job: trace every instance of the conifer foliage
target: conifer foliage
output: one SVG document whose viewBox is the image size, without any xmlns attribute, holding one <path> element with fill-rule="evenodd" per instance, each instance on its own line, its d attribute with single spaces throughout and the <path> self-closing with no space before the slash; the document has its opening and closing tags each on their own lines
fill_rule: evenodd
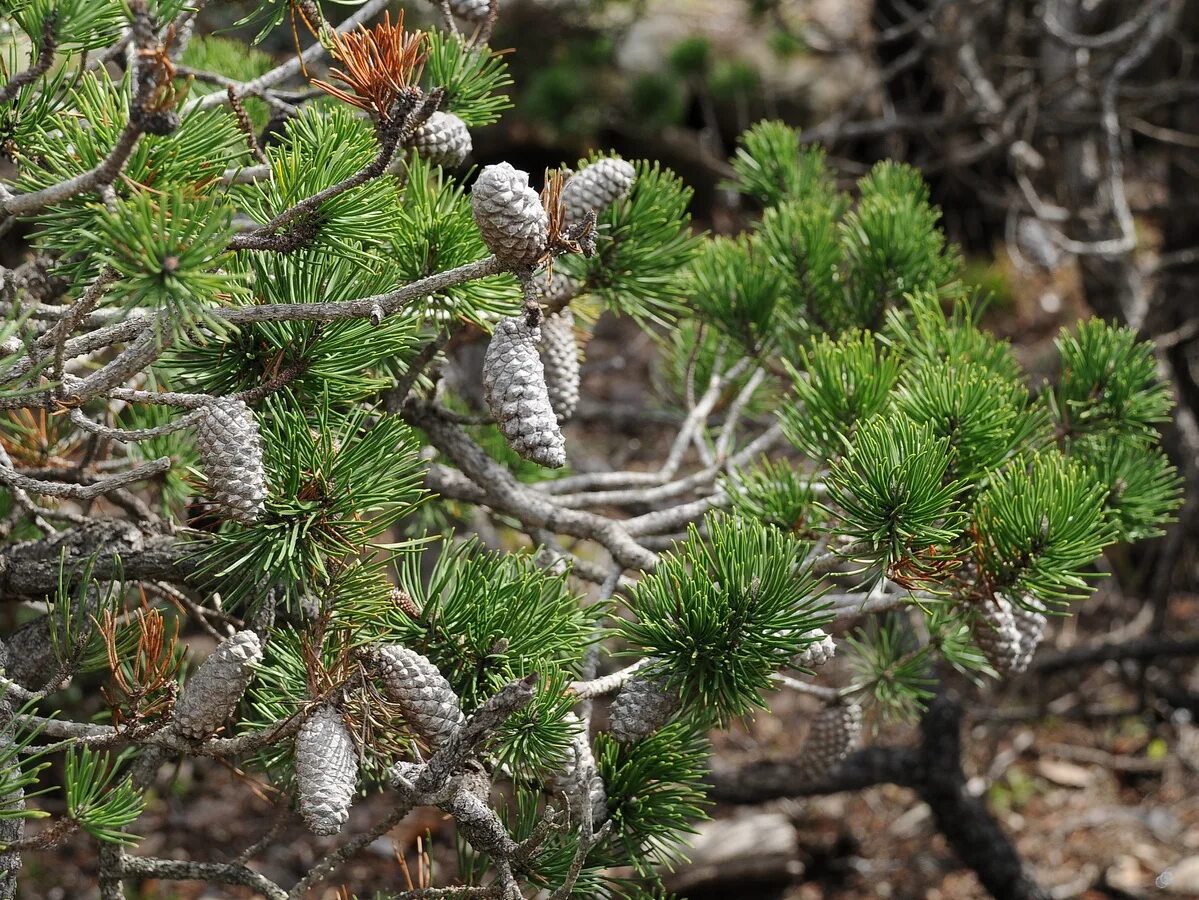
<svg viewBox="0 0 1199 900">
<path fill-rule="evenodd" d="M 1179 480 L 1157 444 L 1172 401 L 1136 335 L 1094 320 L 1062 332 L 1056 381 L 1032 384 L 1007 346 L 978 325 L 978 304 L 918 171 L 882 162 L 846 192 L 791 127 L 764 121 L 741 137 L 729 186 L 755 211 L 739 236 L 697 235 L 688 217 L 689 188 L 657 163 L 599 154 L 543 178 L 502 161 L 470 171 L 471 131 L 493 123 L 508 105 L 506 61 L 486 44 L 499 9 L 485 0 L 432 4 L 421 28 L 369 1 L 335 27 L 316 4 L 261 0 L 252 22 L 314 36 L 301 67 L 191 28 L 192 8 L 172 0 L 4 0 L 3 150 L 15 174 L 0 193 L 0 215 L 29 235 L 30 258 L 3 278 L 0 372 L 0 595 L 40 611 L 6 635 L 0 817 L 19 823 L 42 816 L 38 773 L 57 757 L 52 841 L 81 829 L 96 844 L 106 891 L 127 876 L 237 883 L 276 900 L 337 879 L 343 861 L 419 806 L 441 809 L 458 841 L 457 868 L 418 888 L 464 887 L 471 896 L 646 897 L 704 812 L 708 732 L 767 710 L 774 689 L 796 684 L 818 698 L 800 754 L 808 779 L 827 778 L 880 717 L 916 715 L 941 661 L 974 676 L 1015 677 L 1028 666 L 1045 628 L 1091 594 L 1105 548 L 1155 534 L 1179 506 Z M 144 804 L 165 802 L 154 788 L 185 758 L 217 759 L 266 783 L 329 843 L 299 884 L 276 885 L 248 861 L 187 866 L 173 856 L 131 856 Z M 682 421 L 658 470 L 570 473 L 575 433 L 565 423 L 580 403 L 579 339 L 600 314 L 627 318 L 656 338 L 658 385 Z M 393 817 L 375 824 L 350 816 L 361 793 L 390 793 Z M 98 719 L 59 689 L 71 679 L 107 705 Z M 482 372 L 464 372 L 457 345 L 486 340 Z M 19 843 L 5 848 L 4 897 L 20 877 Z M 459 386 L 482 384 L 482 407 Z"/>
</svg>

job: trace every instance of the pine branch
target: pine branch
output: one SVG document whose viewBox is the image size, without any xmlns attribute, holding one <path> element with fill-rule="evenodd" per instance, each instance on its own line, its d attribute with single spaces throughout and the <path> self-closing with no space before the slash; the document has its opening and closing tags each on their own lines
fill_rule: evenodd
<svg viewBox="0 0 1199 900">
<path fill-rule="evenodd" d="M 41 40 L 36 57 L 28 68 L 14 75 L 0 90 L 0 105 L 12 102 L 23 87 L 33 83 L 48 71 L 53 63 L 58 47 L 58 41 L 55 31 L 58 16 L 56 11 L 52 11 L 44 17 Z"/>
</svg>

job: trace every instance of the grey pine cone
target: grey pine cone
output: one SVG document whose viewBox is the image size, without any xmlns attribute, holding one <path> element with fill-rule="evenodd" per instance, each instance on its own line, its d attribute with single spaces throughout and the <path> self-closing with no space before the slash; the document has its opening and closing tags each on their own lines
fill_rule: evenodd
<svg viewBox="0 0 1199 900">
<path fill-rule="evenodd" d="M 626 683 L 612 702 L 610 710 L 610 730 L 613 737 L 621 743 L 629 743 L 649 736 L 666 724 L 681 706 L 681 699 L 677 690 L 667 687 L 661 677 L 646 677 L 635 673 Z"/>
<path fill-rule="evenodd" d="M 347 820 L 358 777 L 358 756 L 351 736 L 338 710 L 330 704 L 324 704 L 305 720 L 297 735 L 295 751 L 295 767 L 301 815 L 311 831 L 319 835 L 337 834 Z"/>
<path fill-rule="evenodd" d="M 410 143 L 420 156 L 432 164 L 451 167 L 461 166 L 472 150 L 472 139 L 465 123 L 458 117 L 450 113 L 438 111 L 433 113 L 412 135 Z"/>
<path fill-rule="evenodd" d="M 497 325 L 486 352 L 483 365 L 484 398 L 490 411 L 508 442 L 520 456 L 550 468 L 558 468 L 566 463 L 565 444 L 549 394 L 544 367 L 537 349 L 541 336 L 540 328 L 529 326 L 523 317 L 502 319 Z"/>
<path fill-rule="evenodd" d="M 581 169 L 570 178 L 563 189 L 561 198 L 565 213 L 565 222 L 569 227 L 584 221 L 588 213 L 601 214 L 611 203 L 623 196 L 629 191 L 635 178 L 635 167 L 625 160 L 607 157 L 599 159 Z"/>
<path fill-rule="evenodd" d="M 262 659 L 261 641 L 253 630 L 242 630 L 221 642 L 186 683 L 175 705 L 174 722 L 177 731 L 189 738 L 200 739 L 213 733 L 226 721 L 244 694 L 253 676 L 255 667 Z"/>
<path fill-rule="evenodd" d="M 815 629 L 806 636 L 817 638 L 816 642 L 808 645 L 795 661 L 798 666 L 811 668 L 820 666 L 834 657 L 836 648 L 833 638 L 821 629 Z"/>
<path fill-rule="evenodd" d="M 458 698 L 448 682 L 431 662 L 421 654 L 399 645 L 385 645 L 376 649 L 369 658 L 377 668 L 389 698 L 399 706 L 409 726 L 425 743 L 432 752 L 438 749 L 456 733 L 464 721 Z"/>
<path fill-rule="evenodd" d="M 560 423 L 569 420 L 577 407 L 580 395 L 580 353 L 574 330 L 574 318 L 568 307 L 558 313 L 548 316 L 541 325 L 542 338 L 541 351 L 545 381 L 551 405 Z"/>
<path fill-rule="evenodd" d="M 449 7 L 453 15 L 458 18 L 470 22 L 483 22 L 488 18 L 490 11 L 490 5 L 489 0 L 450 0 Z"/>
<path fill-rule="evenodd" d="M 1048 618 L 1044 615 L 1044 605 L 1034 597 L 1026 597 L 1024 602 L 1035 608 L 1031 609 L 1015 603 L 1011 604 L 1012 615 L 1019 637 L 1019 653 L 1014 670 L 1015 673 L 1024 672 L 1029 666 L 1042 639 Z"/>
<path fill-rule="evenodd" d="M 603 780 L 598 773 L 588 734 L 575 714 L 569 713 L 566 720 L 581 727 L 575 736 L 562 768 L 553 779 L 553 788 L 566 794 L 573 807 L 582 793 L 591 809 L 593 828 L 600 825 L 607 819 L 607 796 Z"/>
<path fill-rule="evenodd" d="M 262 446 L 258 426 L 251 410 L 242 400 L 226 397 L 216 399 L 206 406 L 195 427 L 196 444 L 214 502 L 233 520 L 247 524 L 255 522 L 263 511 L 266 493 Z"/>
<path fill-rule="evenodd" d="M 801 747 L 800 771 L 801 779 L 808 782 L 817 781 L 829 774 L 858 744 L 862 729 L 862 709 L 856 702 L 825 706 L 813 721 L 810 730 Z"/>
<path fill-rule="evenodd" d="M 544 252 L 548 241 L 548 216 L 537 193 L 530 187 L 528 174 L 513 168 L 508 162 L 485 167 L 474 184 L 471 195 L 472 212 L 488 248 L 504 263 L 517 266 L 534 264 Z"/>
<path fill-rule="evenodd" d="M 1012 610 L 1012 604 L 1001 595 L 995 595 L 993 602 L 983 599 L 979 604 L 972 622 L 972 633 L 975 641 L 992 667 L 1001 675 L 1017 674 L 1020 670 L 1021 649 L 1021 638 Z"/>
<path fill-rule="evenodd" d="M 1032 263 L 1046 272 L 1051 273 L 1061 268 L 1065 258 L 1065 253 L 1055 242 L 1046 225 L 1037 218 L 1029 216 L 1021 218 L 1016 228 L 1016 242 L 1019 249 Z"/>
<path fill-rule="evenodd" d="M 579 283 L 572 277 L 560 271 L 556 271 L 551 274 L 548 269 L 535 277 L 537 291 L 545 303 L 554 306 L 561 306 L 573 299 L 579 292 Z"/>
</svg>

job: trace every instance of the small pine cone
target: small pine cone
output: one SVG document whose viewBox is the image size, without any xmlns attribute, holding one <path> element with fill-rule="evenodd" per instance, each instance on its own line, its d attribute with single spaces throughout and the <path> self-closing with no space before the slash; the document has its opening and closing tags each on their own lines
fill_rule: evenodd
<svg viewBox="0 0 1199 900">
<path fill-rule="evenodd" d="M 471 201 L 473 214 L 488 248 L 504 263 L 515 266 L 533 265 L 542 256 L 548 241 L 548 216 L 537 193 L 529 186 L 528 173 L 514 169 L 508 162 L 485 167 L 472 187 Z"/>
<path fill-rule="evenodd" d="M 431 751 L 437 750 L 456 733 L 464 721 L 458 698 L 448 682 L 431 662 L 421 654 L 399 645 L 384 645 L 369 654 L 368 658 L 378 669 L 389 698 L 399 706 L 409 726 L 425 743 Z"/>
<path fill-rule="evenodd" d="M 263 658 L 260 637 L 253 630 L 242 630 L 223 640 L 186 683 L 175 705 L 174 726 L 180 734 L 193 739 L 201 739 L 215 732 L 228 718 L 242 697 L 253 676 L 254 668 Z"/>
<path fill-rule="evenodd" d="M 339 711 L 330 704 L 324 704 L 305 720 L 297 735 L 295 749 L 295 767 L 301 815 L 311 831 L 319 835 L 337 834 L 348 818 L 358 774 L 358 756 L 351 736 Z"/>
<path fill-rule="evenodd" d="M 206 406 L 196 425 L 195 432 L 197 447 L 214 501 L 229 517 L 244 524 L 254 523 L 263 511 L 266 493 L 262 446 L 258 426 L 251 410 L 242 400 L 226 397 L 216 399 Z"/>
<path fill-rule="evenodd" d="M 1027 670 L 1043 636 L 1047 621 L 1042 603 L 1034 597 L 1026 597 L 1025 602 L 1034 608 L 1029 608 L 1013 603 L 1010 608 L 1019 637 L 1020 652 L 1013 671 L 1019 673 Z"/>
<path fill-rule="evenodd" d="M 852 702 L 825 706 L 813 721 L 810 729 L 801 747 L 800 776 L 802 781 L 813 782 L 825 778 L 858 744 L 862 729 L 862 710 L 859 704 Z"/>
<path fill-rule="evenodd" d="M 834 657 L 836 648 L 833 638 L 821 629 L 815 629 L 806 636 L 818 639 L 806 647 L 796 660 L 796 664 L 801 667 L 815 668 L 822 665 Z"/>
<path fill-rule="evenodd" d="M 472 139 L 465 123 L 454 114 L 437 111 L 431 114 L 428 118 L 412 135 L 410 143 L 420 156 L 432 164 L 451 167 L 460 167 L 472 150 Z"/>
<path fill-rule="evenodd" d="M 509 318 L 499 321 L 486 352 L 483 365 L 484 399 L 509 444 L 521 456 L 549 468 L 559 468 L 565 464 L 565 443 L 550 399 L 543 365 L 537 349 L 541 336 L 540 328 L 529 326 L 524 318 Z"/>
<path fill-rule="evenodd" d="M 603 780 L 598 773 L 588 734 L 581 728 L 574 738 L 561 770 L 553 777 L 553 786 L 555 790 L 565 793 L 572 804 L 575 802 L 580 776 L 586 779 L 587 797 L 591 809 L 593 828 L 600 825 L 607 819 L 607 796 Z M 566 721 L 581 725 L 580 721 L 574 713 L 569 713 Z"/>
<path fill-rule="evenodd" d="M 1016 231 L 1016 242 L 1019 249 L 1032 263 L 1049 274 L 1061 268 L 1064 261 L 1065 255 L 1061 248 L 1057 245 L 1045 224 L 1035 217 L 1024 217 L 1019 221 Z"/>
<path fill-rule="evenodd" d="M 666 724 L 681 706 L 681 698 L 677 690 L 667 687 L 661 678 L 633 675 L 616 696 L 610 707 L 610 728 L 613 738 L 622 743 L 629 743 L 649 736 Z"/>
<path fill-rule="evenodd" d="M 565 212 L 565 221 L 568 227 L 579 224 L 593 211 L 598 217 L 612 202 L 627 194 L 635 178 L 635 167 L 625 160 L 613 158 L 601 158 L 581 169 L 568 180 L 562 191 L 561 199 Z"/>
<path fill-rule="evenodd" d="M 467 22 L 478 23 L 486 21 L 490 13 L 490 0 L 449 0 L 449 9 L 454 16 Z"/>
<path fill-rule="evenodd" d="M 580 394 L 580 354 L 574 331 L 574 318 L 568 307 L 559 312 L 546 318 L 541 327 L 542 335 L 541 356 L 544 368 L 544 375 L 551 405 L 560 423 L 569 420 L 577 407 Z"/>
<path fill-rule="evenodd" d="M 1019 670 L 1019 662 L 1021 655 L 1021 639 L 1012 610 L 1012 604 L 1005 598 L 996 594 L 993 603 L 984 599 L 979 605 L 972 626 L 973 637 L 991 666 L 1001 675 L 1016 674 Z"/>
</svg>

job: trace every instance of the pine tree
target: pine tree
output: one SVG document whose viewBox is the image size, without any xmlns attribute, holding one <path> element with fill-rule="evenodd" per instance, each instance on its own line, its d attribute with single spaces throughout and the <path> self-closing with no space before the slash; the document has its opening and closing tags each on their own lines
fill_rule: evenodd
<svg viewBox="0 0 1199 900">
<path fill-rule="evenodd" d="M 12 171 L 0 208 L 29 235 L 32 258 L 4 280 L 7 317 L 0 332 L 0 592 L 45 610 L 7 635 L 6 703 L 23 705 L 0 741 L 0 799 L 6 821 L 38 816 L 41 772 L 62 782 L 55 826 L 104 844 L 99 877 L 111 885 L 133 870 L 124 855 L 163 760 L 219 758 L 271 784 L 320 835 L 343 831 L 356 790 L 392 792 L 391 808 L 439 807 L 455 825 L 462 852 L 445 882 L 516 898 L 524 887 L 555 897 L 637 896 L 622 872 L 651 884 L 704 813 L 708 731 L 768 710 L 771 692 L 788 683 L 825 699 L 801 753 L 811 780 L 831 776 L 871 719 L 920 713 L 941 662 L 974 676 L 1014 677 L 1029 664 L 1048 622 L 1089 597 L 1106 547 L 1156 534 L 1180 506 L 1180 481 L 1158 444 L 1172 402 L 1149 347 L 1130 330 L 1091 320 L 1059 337 L 1060 378 L 1031 386 L 1010 347 L 978 325 L 978 306 L 918 171 L 885 161 L 842 192 L 821 153 L 780 122 L 761 122 L 741 137 L 727 187 L 762 209 L 740 235 L 712 237 L 693 230 L 683 181 L 655 162 L 596 155 L 544 180 L 501 162 L 463 180 L 473 130 L 493 124 L 508 105 L 506 58 L 487 47 L 495 4 L 454 0 L 444 6 L 469 33 L 362 15 L 334 28 L 314 3 L 258 2 L 261 37 L 301 19 L 320 37 L 306 57 L 320 101 L 292 90 L 294 70 L 230 40 L 194 34 L 179 0 L 15 0 L 1 9 L 14 34 L 0 122 Z M 582 433 L 561 427 L 580 399 L 576 330 L 587 332 L 599 312 L 628 318 L 654 338 L 655 386 L 684 422 L 658 471 L 569 472 Z M 278 886 L 248 867 L 213 863 L 189 872 L 282 898 L 336 876 L 348 833 L 296 885 Z M 471 405 L 455 346 L 485 339 L 484 408 Z M 93 722 L 57 689 L 74 677 L 96 686 L 107 713 Z M 186 873 L 167 852 L 135 858 L 137 875 L 169 880 Z M 182 645 L 204 631 L 217 645 L 181 682 Z M 254 121 L 270 109 L 272 140 L 263 146 Z M 124 58 L 126 73 L 83 61 Z M 93 744 L 128 746 L 113 759 Z M 469 531 L 503 537 L 485 548 Z"/>
</svg>

